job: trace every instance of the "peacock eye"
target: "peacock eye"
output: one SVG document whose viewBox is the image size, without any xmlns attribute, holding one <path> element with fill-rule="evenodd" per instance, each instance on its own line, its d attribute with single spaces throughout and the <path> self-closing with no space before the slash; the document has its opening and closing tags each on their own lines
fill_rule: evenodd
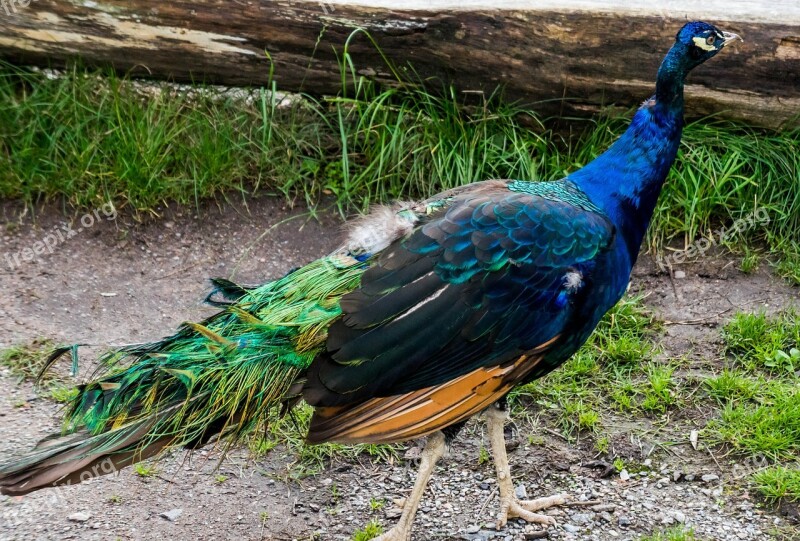
<svg viewBox="0 0 800 541">
<path fill-rule="evenodd" d="M 709 35 L 706 39 L 706 43 L 709 45 L 713 45 L 715 42 L 715 38 L 713 35 Z"/>
</svg>

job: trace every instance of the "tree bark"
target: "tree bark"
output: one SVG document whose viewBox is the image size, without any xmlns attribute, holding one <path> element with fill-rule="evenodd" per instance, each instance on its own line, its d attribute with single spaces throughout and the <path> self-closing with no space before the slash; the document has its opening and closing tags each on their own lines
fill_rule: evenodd
<svg viewBox="0 0 800 541">
<path fill-rule="evenodd" d="M 744 36 L 745 43 L 733 45 L 691 74 L 686 88 L 689 115 L 713 114 L 770 127 L 797 125 L 800 111 L 800 1 L 775 0 L 766 8 L 744 0 L 671 0 L 669 10 L 633 8 L 621 0 L 503 0 L 487 8 L 481 0 L 397 0 L 333 0 L 326 2 L 271 0 L 0 0 L 0 56 L 17 63 L 59 66 L 79 57 L 87 65 L 108 65 L 136 76 L 235 85 L 263 85 L 269 81 L 271 61 L 279 90 L 333 95 L 342 88 L 338 62 L 354 28 L 365 29 L 389 60 L 407 76 L 412 70 L 433 89 L 452 83 L 458 90 L 491 92 L 501 85 L 507 98 L 531 104 L 544 115 L 587 115 L 613 103 L 629 109 L 651 95 L 658 64 L 686 19 L 702 19 Z M 383 58 L 364 32 L 351 36 L 348 48 L 358 72 L 389 85 L 394 80 Z"/>
</svg>

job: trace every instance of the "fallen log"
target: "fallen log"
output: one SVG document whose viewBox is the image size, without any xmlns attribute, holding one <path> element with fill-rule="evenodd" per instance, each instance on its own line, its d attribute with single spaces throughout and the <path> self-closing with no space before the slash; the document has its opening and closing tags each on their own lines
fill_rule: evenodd
<svg viewBox="0 0 800 541">
<path fill-rule="evenodd" d="M 689 115 L 714 114 L 771 127 L 797 124 L 800 111 L 800 1 L 773 0 L 766 9 L 760 3 L 741 0 L 672 0 L 666 9 L 649 9 L 619 0 L 501 0 L 490 7 L 482 0 L 396 0 L 331 0 L 324 2 L 272 0 L 175 0 L 0 0 L 0 56 L 15 63 L 60 66 L 78 57 L 87 65 L 108 65 L 136 76 L 237 85 L 263 85 L 269 81 L 271 61 L 279 90 L 331 95 L 341 88 L 339 61 L 346 43 L 359 73 L 388 84 L 393 81 L 382 54 L 402 70 L 412 70 L 435 89 L 447 82 L 462 91 L 492 91 L 501 84 L 508 98 L 534 104 L 545 115 L 586 115 L 612 103 L 628 107 L 649 96 L 658 64 L 678 28 L 688 19 L 703 19 L 742 35 L 745 40 L 691 75 L 687 88 Z M 351 36 L 356 27 L 366 31 Z"/>
</svg>

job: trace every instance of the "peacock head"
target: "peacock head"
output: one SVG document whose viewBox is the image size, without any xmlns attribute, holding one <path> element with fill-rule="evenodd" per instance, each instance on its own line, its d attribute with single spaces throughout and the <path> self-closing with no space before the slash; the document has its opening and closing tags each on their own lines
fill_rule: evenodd
<svg viewBox="0 0 800 541">
<path fill-rule="evenodd" d="M 739 35 L 722 31 L 710 24 L 695 20 L 684 25 L 676 36 L 676 52 L 680 52 L 687 71 L 704 62 L 714 56 L 728 44 L 737 40 L 743 40 Z"/>
</svg>

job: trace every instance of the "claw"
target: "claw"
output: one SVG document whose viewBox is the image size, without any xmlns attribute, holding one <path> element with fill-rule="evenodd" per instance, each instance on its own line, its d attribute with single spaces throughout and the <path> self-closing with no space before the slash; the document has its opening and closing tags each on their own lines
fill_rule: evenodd
<svg viewBox="0 0 800 541">
<path fill-rule="evenodd" d="M 533 500 L 519 500 L 514 497 L 508 499 L 501 503 L 501 507 L 497 524 L 498 529 L 502 528 L 506 525 L 509 518 L 520 518 L 528 522 L 546 525 L 556 525 L 556 520 L 550 516 L 536 513 L 534 512 L 554 506 L 566 504 L 567 498 L 563 495 L 556 495 L 554 496 L 546 497 Z"/>
</svg>

